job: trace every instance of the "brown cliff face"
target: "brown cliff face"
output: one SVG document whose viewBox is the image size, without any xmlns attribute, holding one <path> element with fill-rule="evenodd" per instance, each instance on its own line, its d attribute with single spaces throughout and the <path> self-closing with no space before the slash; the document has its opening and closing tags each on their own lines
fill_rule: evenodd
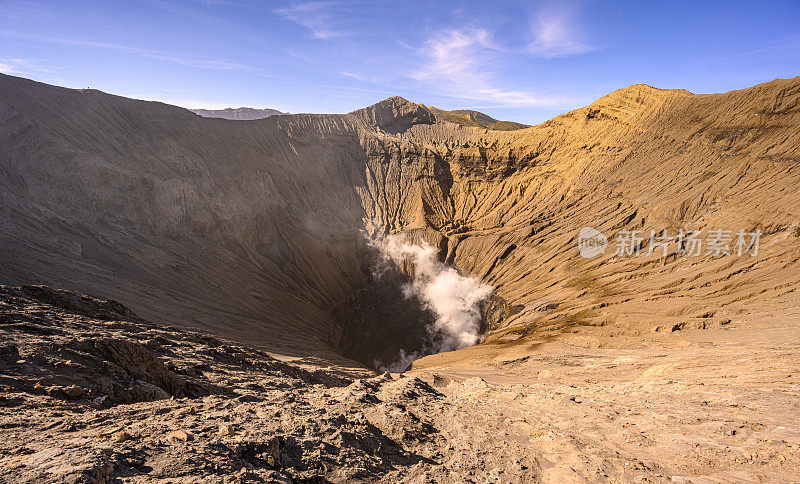
<svg viewBox="0 0 800 484">
<path fill-rule="evenodd" d="M 377 255 L 364 238 L 401 232 L 440 248 L 440 259 L 494 287 L 484 346 L 496 344 L 499 351 L 568 331 L 636 336 L 655 327 L 701 327 L 746 321 L 754 315 L 795 306 L 800 282 L 800 130 L 800 78 L 781 80 L 730 93 L 702 95 L 635 84 L 535 127 L 506 132 L 437 122 L 429 109 L 395 97 L 346 115 L 291 115 L 243 123 L 201 118 L 180 108 L 89 91 L 64 89 L 0 75 L 0 244 L 0 278 L 6 282 L 41 282 L 118 299 L 148 319 L 193 327 L 293 355 L 345 356 L 366 363 L 420 343 L 427 314 L 401 297 L 405 273 L 397 271 L 389 282 L 378 283 L 372 269 Z M 690 229 L 762 230 L 761 251 L 757 257 L 613 257 L 613 245 L 604 256 L 586 260 L 577 253 L 577 233 L 586 225 L 612 236 L 621 230 Z M 432 365 L 445 356 L 420 361 Z"/>
</svg>

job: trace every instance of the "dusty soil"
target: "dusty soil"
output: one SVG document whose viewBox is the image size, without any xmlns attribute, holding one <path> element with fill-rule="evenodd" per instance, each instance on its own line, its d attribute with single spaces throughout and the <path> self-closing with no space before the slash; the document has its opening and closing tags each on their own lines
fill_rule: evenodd
<svg viewBox="0 0 800 484">
<path fill-rule="evenodd" d="M 619 481 L 624 482 L 799 482 L 800 468 L 800 333 L 796 322 L 798 306 L 793 313 L 779 314 L 770 319 L 704 330 L 691 329 L 636 341 L 616 341 L 600 338 L 605 348 L 587 347 L 585 335 L 568 335 L 538 347 L 535 354 L 515 359 L 476 347 L 459 362 L 428 370 L 419 370 L 416 375 L 435 373 L 465 382 L 447 388 L 450 398 L 470 401 L 483 422 L 494 420 L 494 434 L 506 435 L 502 440 L 518 439 L 521 450 L 536 457 L 542 480 L 549 482 Z M 474 384 L 474 392 L 467 391 L 477 376 L 490 384 Z"/>
<path fill-rule="evenodd" d="M 538 347 L 535 354 L 512 359 L 487 345 L 419 360 L 414 371 L 401 375 L 370 376 L 310 361 L 282 362 L 258 350 L 192 332 L 149 324 L 119 304 L 43 287 L 0 287 L 0 332 L 3 363 L 0 406 L 0 482 L 331 482 L 360 481 L 411 482 L 796 482 L 800 469 L 800 332 L 796 325 L 781 323 L 797 313 L 775 314 L 773 319 L 704 330 L 678 331 L 613 346 L 586 348 L 584 335 L 569 334 Z"/>
</svg>

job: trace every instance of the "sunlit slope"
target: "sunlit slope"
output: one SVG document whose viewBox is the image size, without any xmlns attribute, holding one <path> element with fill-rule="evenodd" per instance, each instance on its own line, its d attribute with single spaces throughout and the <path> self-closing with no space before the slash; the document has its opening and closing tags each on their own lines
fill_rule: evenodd
<svg viewBox="0 0 800 484">
<path fill-rule="evenodd" d="M 428 188 L 429 197 L 416 208 L 425 214 L 408 220 L 410 226 L 430 226 L 447 237 L 448 257 L 455 265 L 493 285 L 509 305 L 505 319 L 486 341 L 522 341 L 539 338 L 545 329 L 574 330 L 576 326 L 605 326 L 597 331 L 612 334 L 621 331 L 701 327 L 745 320 L 751 314 L 798 306 L 797 288 L 800 283 L 800 151 L 799 118 L 800 79 L 781 80 L 726 94 L 698 95 L 637 85 L 614 92 L 592 104 L 531 128 L 512 133 L 449 130 L 439 125 L 413 127 L 414 139 L 422 139 L 413 149 L 432 159 L 446 162 L 453 181 L 441 184 L 443 196 Z M 689 258 L 649 256 L 646 239 L 639 257 L 615 258 L 614 235 L 621 230 L 641 230 L 644 237 L 666 228 L 674 236 L 679 229 L 762 231 L 759 256 L 701 256 Z M 576 236 L 583 226 L 593 226 L 612 238 L 605 256 L 587 260 L 578 255 Z"/>
</svg>

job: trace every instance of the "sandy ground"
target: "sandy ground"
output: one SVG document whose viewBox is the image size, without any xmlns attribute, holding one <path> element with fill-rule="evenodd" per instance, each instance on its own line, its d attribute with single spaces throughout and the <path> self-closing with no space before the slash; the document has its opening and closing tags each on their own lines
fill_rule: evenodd
<svg viewBox="0 0 800 484">
<path fill-rule="evenodd" d="M 516 445 L 520 455 L 527 455 L 536 462 L 543 482 L 621 481 L 626 482 L 800 482 L 800 358 L 800 333 L 796 314 L 787 313 L 708 330 L 681 331 L 645 340 L 640 347 L 586 349 L 586 335 L 576 334 L 539 346 L 533 355 L 512 361 L 495 362 L 487 349 L 472 349 L 476 356 L 444 368 L 418 370 L 417 376 L 434 373 L 463 383 L 439 382 L 447 396 L 464 409 L 463 425 L 489 432 L 473 444 L 491 459 L 494 447 Z"/>
</svg>

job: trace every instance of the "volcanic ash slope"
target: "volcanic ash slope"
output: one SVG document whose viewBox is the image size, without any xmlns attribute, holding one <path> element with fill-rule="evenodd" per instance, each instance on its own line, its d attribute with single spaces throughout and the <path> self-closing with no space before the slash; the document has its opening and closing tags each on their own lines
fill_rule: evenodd
<svg viewBox="0 0 800 484">
<path fill-rule="evenodd" d="M 374 239 L 397 233 L 439 249 L 440 261 L 494 288 L 491 312 L 484 317 L 485 345 L 517 346 L 578 328 L 590 335 L 637 335 L 655 328 L 718 326 L 796 305 L 800 231 L 799 79 L 779 80 L 730 93 L 701 95 L 636 85 L 614 92 L 589 105 L 525 130 L 497 131 L 439 121 L 429 109 L 396 97 L 346 115 L 293 115 L 238 122 L 202 118 L 180 108 L 119 97 L 92 90 L 65 89 L 1 75 L 0 186 L 0 278 L 9 282 L 44 283 L 118 299 L 149 319 L 197 328 L 294 356 L 319 355 L 334 361 L 340 354 L 368 365 L 424 343 L 425 308 L 413 308 L 400 296 L 403 273 L 388 281 L 376 281 Z M 613 257 L 613 246 L 601 257 L 586 260 L 577 255 L 577 232 L 586 225 L 612 236 L 620 230 L 668 229 L 674 234 L 680 228 L 762 231 L 758 257 Z"/>
</svg>

